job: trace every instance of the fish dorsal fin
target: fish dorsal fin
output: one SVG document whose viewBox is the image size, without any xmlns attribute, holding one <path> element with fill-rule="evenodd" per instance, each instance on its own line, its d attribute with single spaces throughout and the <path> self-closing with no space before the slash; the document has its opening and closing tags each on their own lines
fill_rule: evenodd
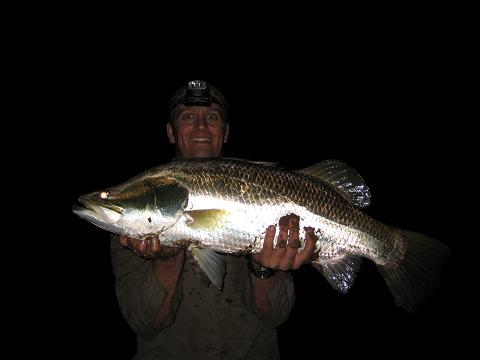
<svg viewBox="0 0 480 360">
<path fill-rule="evenodd" d="M 350 255 L 345 255 L 338 259 L 325 261 L 327 262 L 320 261 L 320 264 L 313 264 L 323 275 L 328 281 L 334 289 L 342 293 L 347 293 L 354 281 L 361 264 L 362 260 L 360 256 L 348 254 Z"/>
<path fill-rule="evenodd" d="M 223 282 L 226 270 L 226 262 L 224 256 L 216 252 L 209 248 L 201 248 L 196 245 L 192 244 L 187 248 L 192 262 L 192 266 L 194 270 L 204 283 L 205 277 L 219 290 L 222 290 Z"/>
<path fill-rule="evenodd" d="M 325 160 L 303 169 L 297 171 L 297 172 L 319 178 L 331 185 L 348 201 L 353 205 L 360 208 L 364 208 L 370 205 L 370 192 L 368 187 L 358 172 L 343 162 L 336 160 Z"/>
<path fill-rule="evenodd" d="M 228 160 L 241 162 L 259 165 L 270 167 L 277 167 L 278 165 L 278 163 L 263 161 L 257 161 L 246 159 L 241 158 L 225 157 L 220 158 L 223 160 Z"/>
</svg>

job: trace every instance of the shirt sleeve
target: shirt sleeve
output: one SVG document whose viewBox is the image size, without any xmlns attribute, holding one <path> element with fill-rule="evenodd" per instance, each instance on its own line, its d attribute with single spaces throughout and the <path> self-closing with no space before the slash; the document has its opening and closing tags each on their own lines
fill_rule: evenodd
<svg viewBox="0 0 480 360">
<path fill-rule="evenodd" d="M 124 248 L 118 241 L 118 236 L 112 234 L 111 241 L 111 253 L 113 272 L 115 276 L 115 287 L 117 298 L 121 312 L 128 323 L 135 333 L 147 339 L 152 338 L 175 321 L 175 317 L 182 295 L 181 276 L 177 283 L 177 287 L 172 302 L 171 310 L 164 322 L 157 327 L 154 326 L 154 320 L 159 307 L 164 303 L 166 295 L 166 290 L 156 279 L 154 275 L 151 260 L 141 258 L 128 249 Z"/>
<path fill-rule="evenodd" d="M 295 301 L 295 294 L 293 278 L 290 272 L 278 271 L 275 276 L 276 277 L 274 285 L 269 294 L 269 298 L 272 309 L 268 316 L 264 318 L 260 317 L 260 315 L 257 311 L 254 305 L 254 300 L 250 276 L 247 270 L 247 283 L 245 287 L 244 300 L 246 308 L 251 312 L 256 313 L 257 317 L 261 320 L 266 327 L 275 328 L 281 325 L 289 316 Z"/>
</svg>

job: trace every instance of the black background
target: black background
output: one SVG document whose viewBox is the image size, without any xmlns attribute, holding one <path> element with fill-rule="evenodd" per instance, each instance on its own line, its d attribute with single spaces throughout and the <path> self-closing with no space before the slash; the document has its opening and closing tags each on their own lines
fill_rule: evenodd
<svg viewBox="0 0 480 360">
<path fill-rule="evenodd" d="M 118 359 L 130 359 L 135 352 L 135 336 L 121 316 L 115 297 L 107 233 L 72 215 L 71 208 L 78 195 L 122 182 L 148 168 L 171 159 L 175 154 L 165 135 L 168 98 L 187 79 L 205 79 L 223 91 L 230 104 L 230 139 L 225 148 L 225 156 L 276 162 L 288 169 L 301 168 L 328 158 L 340 159 L 357 169 L 371 189 L 372 205 L 365 211 L 383 222 L 430 235 L 449 245 L 454 255 L 446 266 L 442 286 L 415 314 L 409 314 L 396 307 L 383 280 L 372 262 L 365 261 L 351 290 L 345 296 L 334 291 L 317 271 L 306 265 L 294 273 L 298 299 L 290 317 L 278 330 L 282 359 L 333 351 L 346 355 L 363 353 L 375 356 L 380 346 L 389 354 L 408 356 L 414 351 L 424 355 L 438 355 L 450 350 L 463 351 L 453 339 L 459 319 L 464 296 L 453 273 L 461 252 L 458 229 L 452 219 L 461 214 L 454 180 L 462 168 L 451 139 L 458 139 L 458 131 L 470 131 L 456 115 L 456 73 L 452 71 L 443 36 L 431 37 L 424 33 L 416 36 L 401 34 L 374 39 L 360 37 L 328 49 L 320 47 L 308 54 L 300 50 L 319 45 L 312 43 L 289 49 L 273 48 L 266 58 L 254 50 L 233 49 L 226 53 L 211 45 L 199 53 L 187 46 L 179 50 L 153 50 L 130 39 L 127 44 L 90 37 L 83 43 L 83 34 L 73 35 L 46 67 L 51 73 L 38 75 L 33 91 L 41 90 L 47 81 L 49 90 L 40 106 L 43 111 L 51 111 L 51 119 L 36 125 L 51 135 L 41 139 L 51 161 L 42 178 L 56 209 L 55 235 L 43 237 L 42 243 L 50 255 L 44 267 L 50 269 L 48 307 L 34 310 L 46 316 L 39 328 L 53 319 L 59 320 L 55 334 L 48 337 L 59 351 L 70 351 Z"/>
</svg>

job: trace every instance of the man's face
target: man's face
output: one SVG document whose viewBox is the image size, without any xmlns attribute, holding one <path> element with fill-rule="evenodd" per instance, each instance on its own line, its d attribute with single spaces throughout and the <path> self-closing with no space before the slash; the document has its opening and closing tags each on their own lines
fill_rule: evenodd
<svg viewBox="0 0 480 360">
<path fill-rule="evenodd" d="M 228 125 L 225 123 L 222 110 L 219 105 L 214 103 L 210 106 L 192 106 L 188 107 L 182 104 L 175 109 L 175 117 L 173 125 L 167 123 L 167 133 L 170 143 L 175 144 L 176 148 L 177 157 L 187 159 L 191 158 L 218 157 L 222 155 L 223 144 L 227 142 L 228 134 Z"/>
</svg>

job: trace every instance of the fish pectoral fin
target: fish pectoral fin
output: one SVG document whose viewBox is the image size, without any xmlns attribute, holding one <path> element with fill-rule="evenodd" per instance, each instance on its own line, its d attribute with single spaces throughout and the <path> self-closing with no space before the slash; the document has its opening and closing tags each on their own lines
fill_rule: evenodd
<svg viewBox="0 0 480 360">
<path fill-rule="evenodd" d="M 209 230 L 213 230 L 222 226 L 226 217 L 228 217 L 230 213 L 228 211 L 221 209 L 204 209 L 200 210 L 196 210 L 184 211 L 187 218 L 187 225 L 194 229 Z"/>
<path fill-rule="evenodd" d="M 226 270 L 226 262 L 224 256 L 216 252 L 209 248 L 201 248 L 193 244 L 188 247 L 188 251 L 190 255 L 190 259 L 192 260 L 192 266 L 194 270 L 200 278 L 204 283 L 206 277 L 217 289 L 222 290 L 223 282 Z"/>
<path fill-rule="evenodd" d="M 340 258 L 333 260 L 324 261 L 320 260 L 320 263 L 312 263 L 319 270 L 332 286 L 336 290 L 342 293 L 347 293 L 354 281 L 356 276 L 356 272 L 360 269 L 362 259 L 360 256 L 348 254 L 343 256 Z"/>
<path fill-rule="evenodd" d="M 335 160 L 326 160 L 305 168 L 296 172 L 319 178 L 324 181 L 332 187 L 338 192 L 351 204 L 360 208 L 365 208 L 369 206 L 371 195 L 368 187 L 357 171 L 341 161 Z"/>
</svg>

